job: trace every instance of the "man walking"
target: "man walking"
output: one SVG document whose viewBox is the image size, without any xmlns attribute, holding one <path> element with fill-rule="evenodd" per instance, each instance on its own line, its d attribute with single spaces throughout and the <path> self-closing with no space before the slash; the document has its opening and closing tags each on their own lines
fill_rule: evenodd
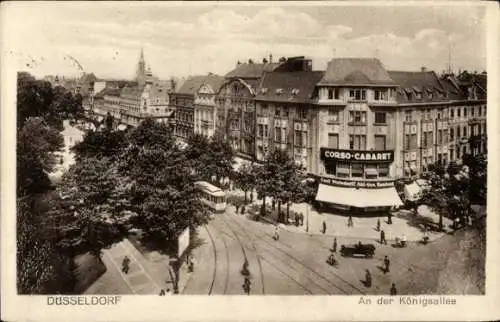
<svg viewBox="0 0 500 322">
<path fill-rule="evenodd" d="M 123 273 L 128 274 L 129 269 L 130 259 L 129 260 L 128 256 L 125 256 L 122 262 L 122 272 L 125 272 Z"/>
<path fill-rule="evenodd" d="M 372 283 L 372 279 L 370 271 L 367 268 L 365 271 L 365 283 L 366 287 L 371 287 Z"/>
<path fill-rule="evenodd" d="M 385 234 L 384 230 L 381 230 L 380 233 L 380 243 L 383 244 L 387 245 L 386 237 Z"/>
<path fill-rule="evenodd" d="M 392 285 L 390 289 L 390 295 L 393 296 L 397 295 L 397 290 L 395 286 L 395 283 L 392 283 Z"/>
<path fill-rule="evenodd" d="M 353 227 L 353 220 L 351 214 L 348 218 L 348 222 L 347 226 L 349 227 Z"/>
<path fill-rule="evenodd" d="M 376 227 L 377 231 L 379 231 L 380 233 L 381 227 L 380 219 L 377 219 L 377 226 Z"/>
<path fill-rule="evenodd" d="M 390 211 L 388 214 L 388 220 L 387 222 L 390 226 L 392 223 L 392 214 Z"/>
<path fill-rule="evenodd" d="M 387 254 L 384 258 L 384 274 L 388 273 L 390 270 L 390 259 L 389 261 Z"/>
<path fill-rule="evenodd" d="M 327 230 L 326 225 L 326 223 L 324 219 L 322 225 L 322 231 L 324 235 L 326 232 L 326 228 Z"/>
<path fill-rule="evenodd" d="M 304 216 L 302 212 L 300 214 L 300 219 L 299 217 L 300 221 L 300 222 L 301 227 L 304 223 Z"/>
<path fill-rule="evenodd" d="M 335 236 L 333 243 L 332 252 L 335 253 L 336 253 L 337 249 L 337 239 Z"/>
</svg>

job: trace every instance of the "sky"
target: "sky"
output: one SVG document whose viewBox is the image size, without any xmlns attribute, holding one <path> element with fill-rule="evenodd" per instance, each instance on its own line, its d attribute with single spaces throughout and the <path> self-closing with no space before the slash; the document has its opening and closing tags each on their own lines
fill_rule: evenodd
<svg viewBox="0 0 500 322">
<path fill-rule="evenodd" d="M 5 9 L 3 54 L 11 57 L 19 69 L 28 71 L 38 77 L 49 75 L 78 76 L 82 71 L 104 78 L 133 79 L 140 52 L 143 47 L 146 62 L 154 74 L 164 79 L 174 76 L 202 75 L 210 72 L 223 75 L 235 67 L 238 60 L 244 62 L 250 58 L 257 62 L 272 54 L 275 61 L 282 56 L 305 56 L 313 59 L 313 69 L 324 70 L 328 61 L 335 57 L 377 57 L 388 70 L 418 70 L 422 67 L 441 72 L 451 63 L 454 70 L 462 69 L 482 71 L 486 69 L 485 24 L 485 7 L 478 5 L 377 6 L 362 4 L 357 6 L 325 2 L 308 4 L 292 2 L 286 3 L 163 3 L 148 3 L 100 2 L 93 4 L 78 2 L 71 3 L 41 2 L 10 2 Z"/>
</svg>

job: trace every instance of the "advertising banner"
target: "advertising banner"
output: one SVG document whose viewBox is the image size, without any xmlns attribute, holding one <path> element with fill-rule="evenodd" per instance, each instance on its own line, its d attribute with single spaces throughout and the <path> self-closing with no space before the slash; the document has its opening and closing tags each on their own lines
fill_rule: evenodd
<svg viewBox="0 0 500 322">
<path fill-rule="evenodd" d="M 361 162 L 365 163 L 374 162 L 378 163 L 385 162 L 394 162 L 394 153 L 392 150 L 376 151 L 372 150 L 368 151 L 344 150 L 324 148 L 320 148 L 321 159 L 325 161 L 332 161 L 355 162 Z"/>
</svg>

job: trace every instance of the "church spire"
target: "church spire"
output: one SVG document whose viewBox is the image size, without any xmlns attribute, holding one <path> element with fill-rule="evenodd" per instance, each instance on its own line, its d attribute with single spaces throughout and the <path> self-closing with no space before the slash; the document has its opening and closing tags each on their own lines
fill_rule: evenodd
<svg viewBox="0 0 500 322">
<path fill-rule="evenodd" d="M 144 58 L 143 48 L 141 48 L 140 58 L 139 62 L 144 62 L 145 61 Z"/>
<path fill-rule="evenodd" d="M 146 74 L 146 66 L 144 56 L 143 48 L 141 48 L 140 57 L 137 67 L 136 75 L 136 79 L 139 84 L 142 84 L 144 81 Z"/>
</svg>

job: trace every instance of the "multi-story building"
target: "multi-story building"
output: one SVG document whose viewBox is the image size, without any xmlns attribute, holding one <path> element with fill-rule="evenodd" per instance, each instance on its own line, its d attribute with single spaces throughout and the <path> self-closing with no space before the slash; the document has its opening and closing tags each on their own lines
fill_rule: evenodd
<svg viewBox="0 0 500 322">
<path fill-rule="evenodd" d="M 217 122 L 216 127 L 223 133 L 225 133 L 231 145 L 238 155 L 247 159 L 254 159 L 256 154 L 255 143 L 256 121 L 255 98 L 261 79 L 265 72 L 274 71 L 281 63 L 272 63 L 272 57 L 270 57 L 270 62 L 256 63 L 250 60 L 248 63 L 238 63 L 235 69 L 225 75 L 227 81 L 221 88 L 215 100 L 216 104 L 216 108 Z"/>
<path fill-rule="evenodd" d="M 216 118 L 215 97 L 218 92 L 225 81 L 224 77 L 212 74 L 208 74 L 203 81 L 202 85 L 198 88 L 194 94 L 194 132 L 201 134 L 207 137 L 211 137 L 214 135 L 216 127 Z"/>
<path fill-rule="evenodd" d="M 264 73 L 255 97 L 257 117 L 256 140 L 256 161 L 263 161 L 268 151 L 277 148 L 287 151 L 290 157 L 305 168 L 309 172 L 311 172 L 315 158 L 313 147 L 316 134 L 314 130 L 317 126 L 317 110 L 314 106 L 317 102 L 317 91 L 315 87 L 317 83 L 323 76 L 323 71 L 312 71 L 311 60 L 299 57 L 289 59 L 273 71 Z"/>
<path fill-rule="evenodd" d="M 146 68 L 143 52 L 141 50 L 141 55 L 137 66 L 136 77 L 135 81 L 108 81 L 104 82 L 104 89 L 100 81 L 94 83 L 93 94 L 91 100 L 92 111 L 99 121 L 103 120 L 105 116 L 109 114 L 113 116 L 119 128 L 123 128 L 127 125 L 132 126 L 137 126 L 144 118 L 154 118 L 161 122 L 172 123 L 173 110 L 169 105 L 169 95 L 173 91 L 172 86 L 175 86 L 172 81 L 163 81 L 152 75 L 150 68 Z M 101 88 L 100 92 L 96 91 Z"/>
<path fill-rule="evenodd" d="M 324 205 L 352 211 L 381 210 L 402 204 L 393 185 L 396 173 L 395 155 L 399 152 L 398 139 L 399 127 L 396 96 L 398 85 L 389 75 L 378 59 L 357 59 L 343 58 L 330 61 L 323 77 L 317 84 L 319 94 L 318 103 L 318 119 L 316 148 L 315 152 L 319 157 L 313 166 L 313 174 L 319 177 L 321 183 L 318 190 L 317 200 Z"/>
</svg>

